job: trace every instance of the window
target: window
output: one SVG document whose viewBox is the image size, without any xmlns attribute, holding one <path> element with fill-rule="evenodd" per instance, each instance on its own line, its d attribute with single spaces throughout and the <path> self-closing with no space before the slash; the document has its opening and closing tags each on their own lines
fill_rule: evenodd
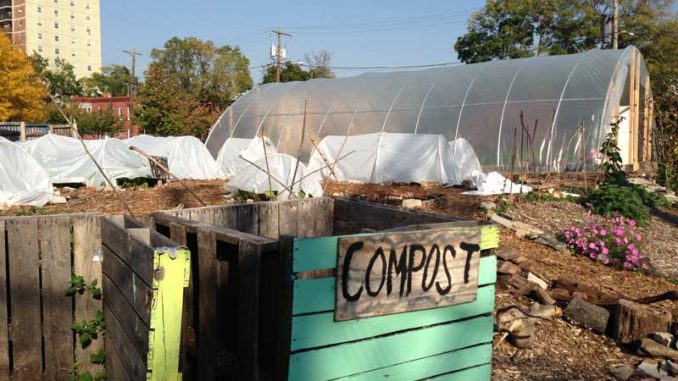
<svg viewBox="0 0 678 381">
<path fill-rule="evenodd" d="M 54 24 L 54 28 L 57 29 L 59 28 L 59 26 L 58 22 L 55 22 Z"/>
<path fill-rule="evenodd" d="M 86 7 L 84 8 L 89 9 L 90 9 L 90 4 L 88 3 L 86 3 Z"/>
<path fill-rule="evenodd" d="M 90 21 L 88 20 L 90 20 L 90 16 L 88 14 L 86 17 L 86 20 Z"/>
<path fill-rule="evenodd" d="M 37 8 L 37 13 L 41 13 L 42 11 L 42 9 L 39 5 Z"/>
<path fill-rule="evenodd" d="M 72 52 L 71 56 L 74 57 L 76 56 L 75 52 Z"/>
<path fill-rule="evenodd" d="M 54 16 L 57 17 L 58 15 L 58 10 L 54 10 Z"/>
<path fill-rule="evenodd" d="M 88 35 L 91 35 L 91 32 L 90 28 L 87 28 L 86 31 Z"/>
<path fill-rule="evenodd" d="M 75 16 L 72 12 L 70 16 L 71 19 L 75 19 Z"/>
<path fill-rule="evenodd" d="M 126 108 L 127 118 L 126 118 L 129 122 L 130 118 L 130 112 L 129 107 Z"/>
<path fill-rule="evenodd" d="M 42 33 L 39 32 L 37 35 L 38 40 L 39 39 L 42 39 Z"/>
<path fill-rule="evenodd" d="M 75 43 L 75 39 L 72 39 L 71 42 L 72 45 L 76 44 Z"/>
<path fill-rule="evenodd" d="M 42 22 L 40 21 L 38 21 L 37 24 L 38 27 L 42 27 Z"/>
<path fill-rule="evenodd" d="M 70 6 L 74 6 L 74 0 L 71 0 L 70 2 Z"/>
<path fill-rule="evenodd" d="M 91 45 L 90 40 L 88 40 L 87 43 L 87 47 L 90 47 Z"/>
<path fill-rule="evenodd" d="M 119 107 L 118 110 L 118 116 L 122 117 L 122 107 Z"/>
<path fill-rule="evenodd" d="M 38 52 L 41 53 L 43 52 L 42 46 L 38 46 Z"/>
<path fill-rule="evenodd" d="M 91 65 L 88 65 L 87 68 L 88 71 L 91 71 L 92 70 Z"/>
<path fill-rule="evenodd" d="M 55 48 L 55 54 L 58 55 L 60 54 L 59 48 Z"/>
<path fill-rule="evenodd" d="M 70 27 L 71 32 L 75 32 L 75 26 L 73 25 L 71 25 L 71 29 Z"/>
<path fill-rule="evenodd" d="M 58 42 L 59 41 L 59 37 L 60 36 L 56 35 L 54 37 L 55 42 Z"/>
</svg>

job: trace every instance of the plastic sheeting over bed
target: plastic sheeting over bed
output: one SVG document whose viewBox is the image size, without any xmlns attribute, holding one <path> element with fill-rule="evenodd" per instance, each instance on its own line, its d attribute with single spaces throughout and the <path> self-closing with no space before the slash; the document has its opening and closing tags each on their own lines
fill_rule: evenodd
<svg viewBox="0 0 678 381">
<path fill-rule="evenodd" d="M 262 143 L 262 137 L 247 139 L 231 138 L 227 139 L 219 151 L 216 160 L 218 165 L 224 176 L 231 177 L 237 174 L 250 165 L 247 161 L 254 162 L 265 158 L 265 154 L 272 155 L 276 153 L 276 150 L 269 138 L 264 138 Z M 266 151 L 263 150 L 266 145 Z"/>
<path fill-rule="evenodd" d="M 21 147 L 33 157 L 46 172 L 46 178 L 56 184 L 63 183 L 81 183 L 94 187 L 107 187 L 105 179 L 85 151 L 79 139 L 52 134 L 48 134 L 37 139 L 21 143 Z M 109 179 L 114 182 L 120 178 L 128 178 L 151 177 L 150 167 L 147 159 L 129 150 L 127 146 L 122 140 L 112 139 L 90 140 L 85 141 L 89 151 L 104 171 Z"/>
<path fill-rule="evenodd" d="M 0 137 L 0 204 L 4 203 L 8 206 L 21 205 L 27 205 L 41 207 L 50 201 L 53 193 L 53 188 L 49 178 L 45 170 L 27 153 L 14 143 Z"/>
<path fill-rule="evenodd" d="M 158 137 L 146 135 L 139 135 L 126 140 L 125 142 L 130 146 L 134 146 L 143 150 L 148 154 L 153 156 L 166 157 L 169 170 L 176 176 L 181 179 L 192 179 L 199 180 L 220 178 L 224 176 L 216 162 L 204 145 L 200 140 L 192 136 L 168 137 Z"/>
<path fill-rule="evenodd" d="M 306 115 L 303 157 L 308 157 L 312 150 L 311 137 L 317 142 L 327 136 L 361 135 L 380 132 L 443 135 L 448 142 L 462 137 L 472 145 L 482 166 L 506 168 L 510 165 L 515 130 L 521 138 L 521 112 L 531 135 L 528 155 L 533 166 L 560 171 L 581 168 L 581 152 L 597 152 L 615 113 L 623 101 L 631 58 L 638 50 L 632 46 L 622 50 L 592 50 L 578 54 L 501 60 L 417 71 L 363 74 L 355 77 L 311 80 L 303 82 L 274 83 L 258 86 L 240 98 L 226 110 L 211 130 L 206 145 L 215 157 L 228 138 L 251 139 L 264 130 L 279 152 L 296 156 Z M 640 60 L 641 105 L 649 77 L 644 62 Z M 593 156 L 586 164 L 591 166 L 597 164 Z"/>
</svg>

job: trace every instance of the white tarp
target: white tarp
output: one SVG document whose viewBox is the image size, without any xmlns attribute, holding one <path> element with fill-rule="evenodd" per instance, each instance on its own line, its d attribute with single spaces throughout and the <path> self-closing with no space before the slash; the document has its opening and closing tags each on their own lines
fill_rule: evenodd
<svg viewBox="0 0 678 381">
<path fill-rule="evenodd" d="M 449 181 L 452 185 L 459 185 L 465 180 L 471 180 L 473 171 L 483 172 L 479 162 L 479 161 L 471 145 L 466 139 L 460 138 L 449 142 L 448 154 L 446 163 L 447 173 Z"/>
<path fill-rule="evenodd" d="M 45 170 L 28 154 L 16 144 L 0 137 L 0 204 L 4 203 L 8 206 L 19 205 L 27 205 L 39 207 L 43 206 L 51 200 L 53 188 L 49 178 Z"/>
<path fill-rule="evenodd" d="M 328 165 L 321 155 L 331 164 L 340 159 L 333 168 L 338 181 L 354 181 L 366 183 L 379 183 L 388 181 L 401 182 L 422 182 L 427 181 L 445 183 L 449 182 L 445 161 L 447 157 L 447 142 L 442 135 L 410 134 L 394 133 L 377 133 L 351 136 L 327 136 L 318 144 L 318 148 L 322 153 L 315 149 L 309 162 L 309 170 L 314 171 Z M 319 172 L 323 179 L 332 177 L 329 168 L 324 168 Z"/>
<path fill-rule="evenodd" d="M 511 194 L 518 193 L 528 193 L 532 190 L 529 186 L 513 183 L 497 172 L 491 172 L 486 174 L 481 171 L 473 171 L 472 176 L 473 182 L 477 190 L 464 192 L 461 194 L 468 195 L 497 195 L 507 193 Z"/>
<path fill-rule="evenodd" d="M 168 137 L 158 137 L 146 135 L 139 135 L 126 140 L 125 142 L 130 146 L 134 146 L 141 149 L 150 155 L 163 157 L 167 158 L 168 169 L 176 176 L 181 179 L 193 179 L 198 180 L 222 178 L 223 174 L 216 162 L 204 145 L 200 140 L 192 136 Z"/>
<path fill-rule="evenodd" d="M 231 177 L 237 174 L 249 165 L 246 161 L 241 159 L 240 156 L 252 162 L 256 162 L 260 159 L 264 158 L 264 144 L 261 137 L 252 139 L 230 138 L 225 141 L 219 152 L 216 160 L 224 176 Z M 265 137 L 266 155 L 272 155 L 276 153 L 275 147 L 269 139 Z"/>
<path fill-rule="evenodd" d="M 252 165 L 248 165 L 237 174 L 229 180 L 225 187 L 232 191 L 241 190 L 261 194 L 266 192 L 270 189 L 278 192 L 278 199 L 285 199 L 289 198 L 289 193 L 285 187 L 290 188 L 297 161 L 294 157 L 284 154 L 273 154 L 268 157 L 268 162 L 269 172 L 272 176 L 269 189 L 269 178 L 268 174 Z M 303 163 L 299 163 L 292 190 L 296 195 L 301 190 L 308 196 L 318 197 L 323 195 L 322 187 L 318 181 L 313 179 L 309 175 L 309 171 Z M 266 168 L 266 160 L 262 158 L 254 163 L 262 169 Z M 284 188 L 281 183 L 285 184 Z"/>
<path fill-rule="evenodd" d="M 48 134 L 37 139 L 22 143 L 22 148 L 32 156 L 45 170 L 53 183 L 80 183 L 95 187 L 107 187 L 106 181 L 87 154 L 78 139 L 52 134 Z M 147 160 L 139 155 L 129 150 L 127 146 L 122 140 L 112 139 L 90 140 L 85 141 L 89 151 L 113 183 L 119 178 L 128 178 L 151 177 L 150 167 Z"/>
</svg>

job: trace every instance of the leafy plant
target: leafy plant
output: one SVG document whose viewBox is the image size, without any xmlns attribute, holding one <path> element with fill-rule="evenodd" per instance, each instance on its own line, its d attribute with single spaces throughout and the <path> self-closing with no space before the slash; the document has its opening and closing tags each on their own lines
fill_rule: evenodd
<svg viewBox="0 0 678 381">
<path fill-rule="evenodd" d="M 91 343 L 93 339 L 97 339 L 100 333 L 104 332 L 105 328 L 105 324 L 103 312 L 100 310 L 96 312 L 94 319 L 88 320 L 84 320 L 79 323 L 73 323 L 71 328 L 78 336 L 80 345 L 83 349 L 88 347 Z"/>
<path fill-rule="evenodd" d="M 569 195 L 562 197 L 557 197 L 549 193 L 532 191 L 521 196 L 523 200 L 529 202 L 576 202 L 580 198 L 573 196 Z"/>
<path fill-rule="evenodd" d="M 599 188 L 591 191 L 581 200 L 582 203 L 589 206 L 593 212 L 599 215 L 606 216 L 620 215 L 637 221 L 639 224 L 644 226 L 650 214 L 650 209 L 645 203 L 635 188 L 630 186 L 608 185 L 604 185 Z"/>
<path fill-rule="evenodd" d="M 44 210 L 40 208 L 33 207 L 33 206 L 26 208 L 25 209 L 22 205 L 17 212 L 16 215 L 19 216 L 24 216 L 43 215 L 48 213 Z"/>
<path fill-rule="evenodd" d="M 494 210 L 495 213 L 499 215 L 505 215 L 513 206 L 509 201 L 502 199 L 500 199 L 496 201 L 496 206 Z"/>
<path fill-rule="evenodd" d="M 603 172 L 605 176 L 605 183 L 623 185 L 627 184 L 626 179 L 626 175 L 622 167 L 622 160 L 617 142 L 617 136 L 619 129 L 620 120 L 617 121 L 611 124 L 611 130 L 607 135 L 601 146 L 600 153 L 604 156 L 604 160 L 601 166 Z"/>
<path fill-rule="evenodd" d="M 103 312 L 99 309 L 92 319 L 87 319 L 71 324 L 71 330 L 77 335 L 79 344 L 83 349 L 89 347 L 93 341 L 98 339 L 105 334 L 106 325 Z M 96 279 L 88 283 L 82 275 L 73 274 L 66 290 L 66 296 L 80 295 L 81 296 L 88 295 L 94 299 L 100 300 L 103 296 Z M 76 362 L 73 366 L 69 381 L 102 381 L 106 380 L 106 375 L 105 370 L 96 371 L 94 377 L 90 371 L 80 371 L 81 364 Z M 106 360 L 106 353 L 103 346 L 90 354 L 90 362 L 93 364 L 104 365 Z"/>
<path fill-rule="evenodd" d="M 90 292 L 93 298 L 99 300 L 101 299 L 102 295 L 101 289 L 97 286 L 98 282 L 97 279 L 92 280 L 88 285 L 82 276 L 78 275 L 73 275 L 70 281 L 69 286 L 66 291 L 66 295 L 71 296 L 77 293 L 81 295 L 86 291 Z"/>
</svg>

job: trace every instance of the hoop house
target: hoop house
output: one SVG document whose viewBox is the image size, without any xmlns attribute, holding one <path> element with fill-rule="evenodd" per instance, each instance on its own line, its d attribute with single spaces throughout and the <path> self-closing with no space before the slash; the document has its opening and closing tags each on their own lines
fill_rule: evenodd
<svg viewBox="0 0 678 381">
<path fill-rule="evenodd" d="M 306 103 L 306 127 L 302 159 L 308 159 L 312 150 L 311 137 L 317 142 L 327 135 L 357 135 L 383 132 L 394 133 L 443 135 L 448 142 L 462 137 L 472 145 L 484 169 L 506 168 L 510 165 L 514 143 L 518 146 L 523 142 L 522 164 L 529 162 L 530 169 L 548 168 L 555 171 L 574 170 L 596 166 L 597 152 L 612 122 L 621 115 L 620 143 L 625 163 L 634 164 L 650 158 L 651 129 L 649 76 L 638 49 L 632 46 L 622 50 L 592 50 L 578 54 L 495 61 L 417 71 L 363 74 L 355 77 L 260 85 L 240 98 L 226 110 L 212 128 L 206 144 L 215 158 L 227 138 L 253 138 L 263 129 L 277 147 L 278 152 L 295 155 L 301 138 L 304 110 Z"/>
</svg>

